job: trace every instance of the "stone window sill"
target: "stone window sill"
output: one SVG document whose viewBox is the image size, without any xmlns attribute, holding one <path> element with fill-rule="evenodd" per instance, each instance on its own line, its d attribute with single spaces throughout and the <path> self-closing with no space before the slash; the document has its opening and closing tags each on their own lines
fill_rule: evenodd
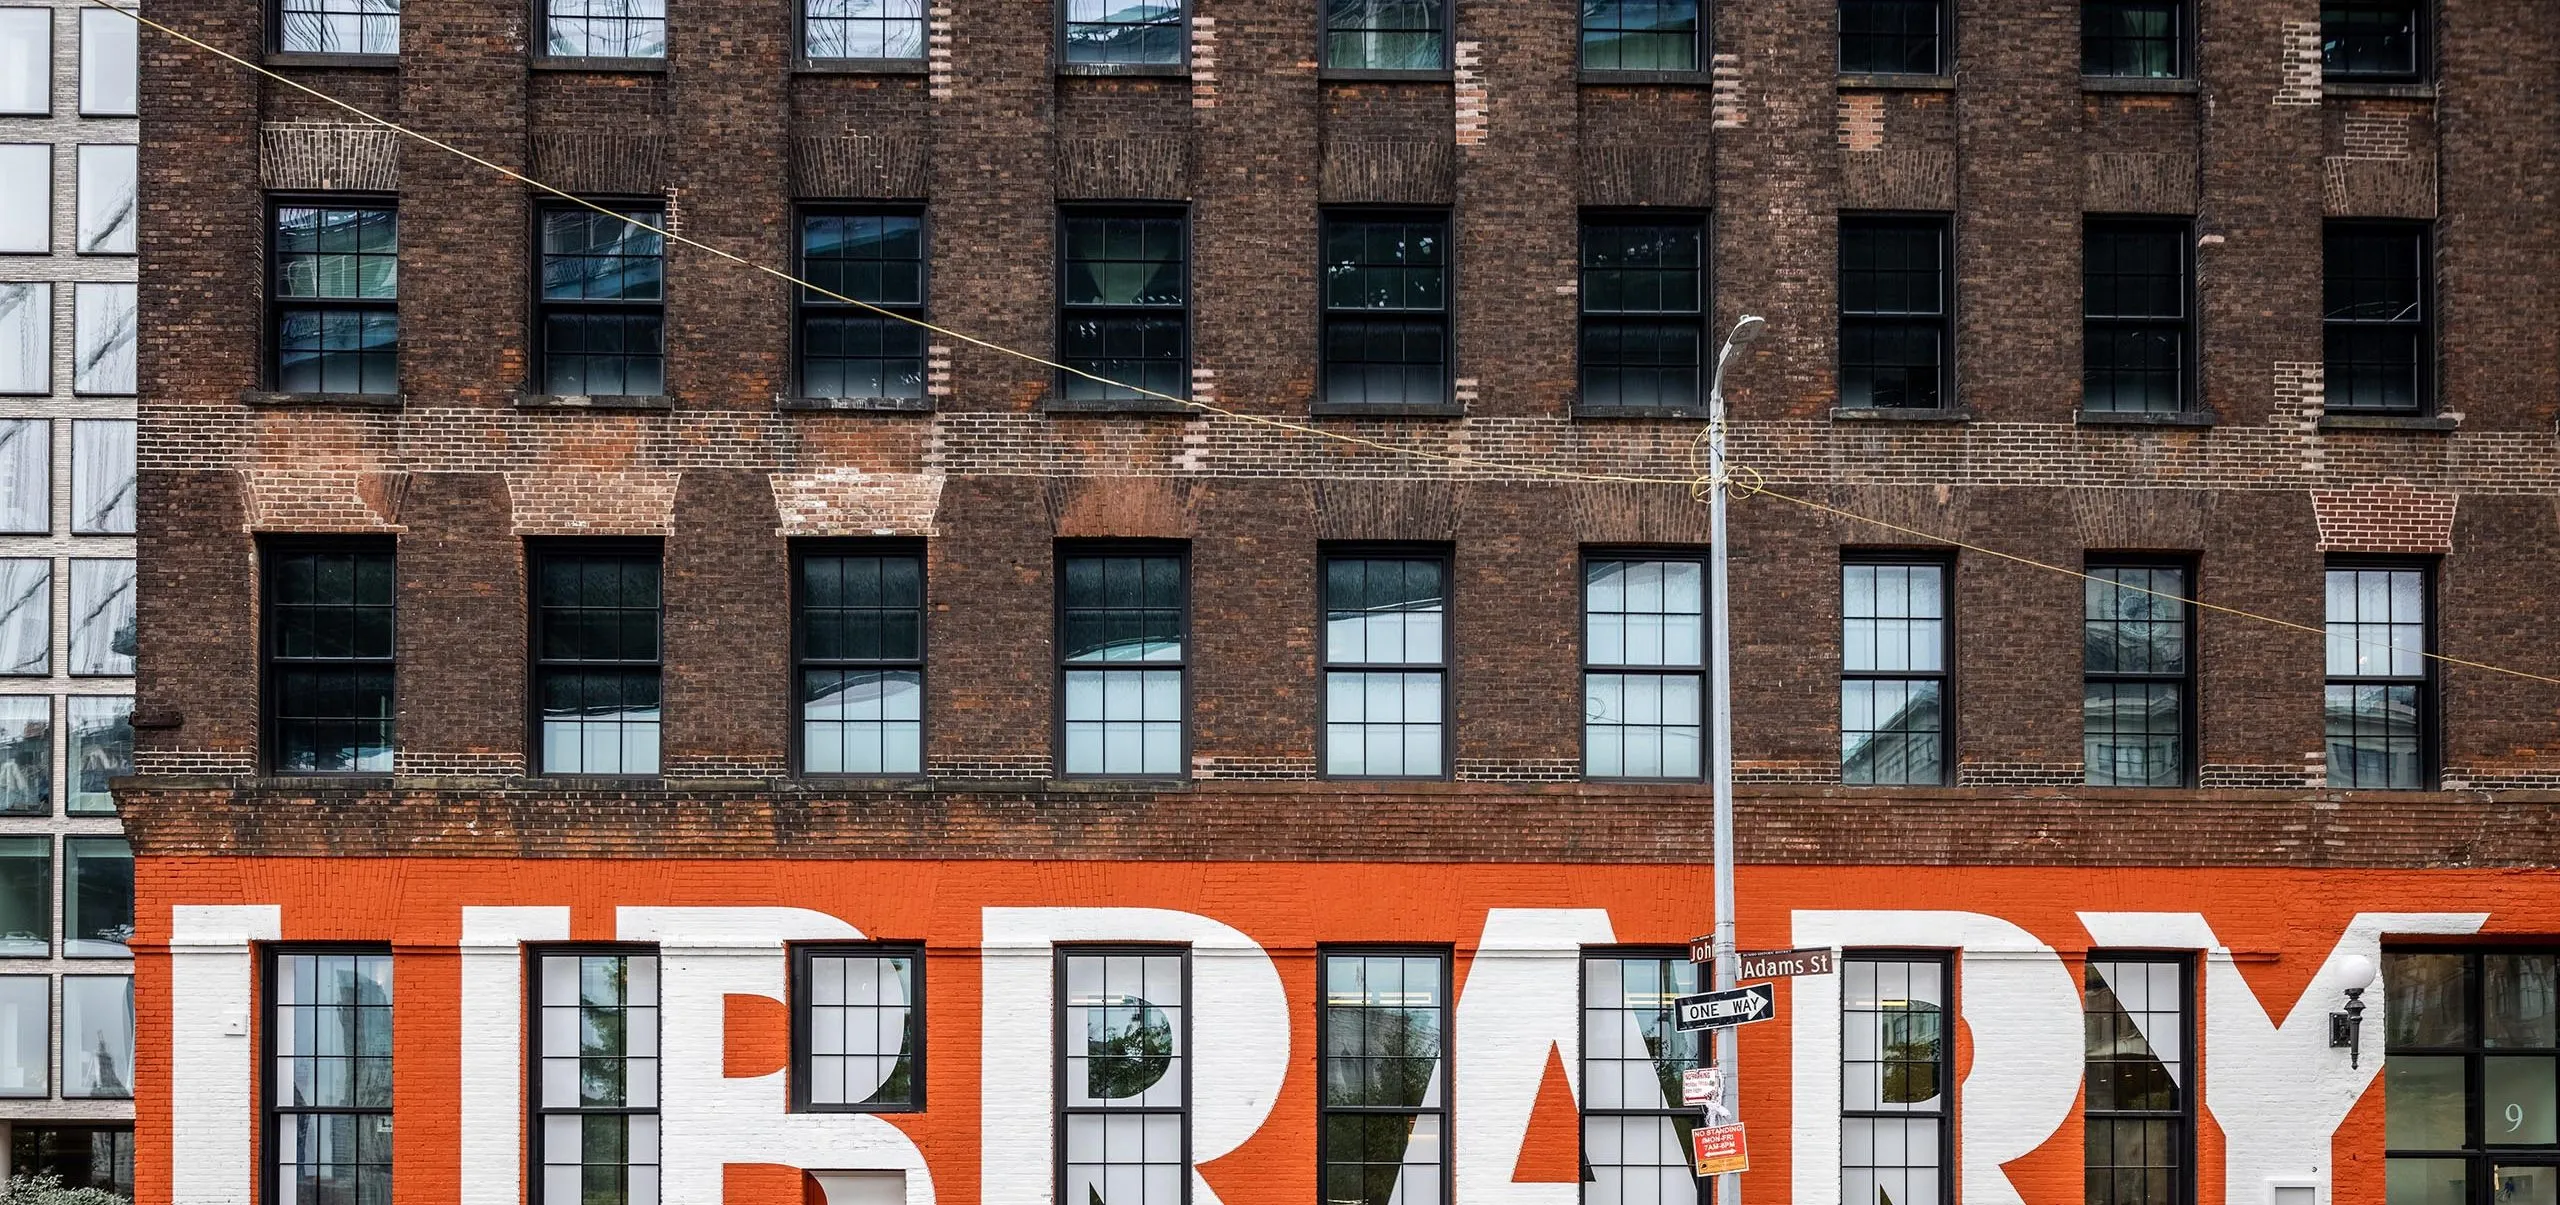
<svg viewBox="0 0 2560 1205">
<path fill-rule="evenodd" d="M 518 408 L 535 409 L 671 410 L 672 400 L 664 395 L 550 395 L 525 393 L 516 395 L 515 404 Z"/>
<path fill-rule="evenodd" d="M 928 74 L 928 63 L 922 59 L 801 59 L 793 66 L 796 73 L 815 75 L 903 75 L 920 76 Z"/>
<path fill-rule="evenodd" d="M 1186 78 L 1192 73 L 1188 64 L 1121 64 L 1099 63 L 1061 63 L 1056 68 L 1056 74 L 1063 76 Z"/>
<path fill-rule="evenodd" d="M 2084 76 L 2080 82 L 2083 92 L 2104 93 L 2171 94 L 2196 94 L 2200 92 L 2200 83 L 2193 78 L 2107 77 Z"/>
<path fill-rule="evenodd" d="M 541 72 L 634 73 L 663 74 L 669 70 L 665 59 L 643 58 L 535 56 L 530 63 L 531 70 Z"/>
<path fill-rule="evenodd" d="M 2453 432 L 2460 428 L 2463 416 L 2455 413 L 2444 413 L 2433 415 L 2330 412 L 2323 414 L 2317 426 L 2322 432 L 2345 431 L 2386 431 Z"/>
<path fill-rule="evenodd" d="M 1310 405 L 1309 414 L 1316 417 L 1393 418 L 1465 418 L 1464 406 L 1449 403 L 1411 404 L 1364 404 L 1317 402 Z"/>
<path fill-rule="evenodd" d="M 1976 415 L 1967 407 L 1929 409 L 1911 408 L 1869 408 L 1835 407 L 1828 414 L 1836 422 L 1938 423 L 1961 424 L 1973 421 Z"/>
<path fill-rule="evenodd" d="M 1586 68 L 1580 71 L 1578 77 L 1580 84 L 1605 86 L 1670 85 L 1705 86 L 1712 84 L 1711 73 L 1704 71 L 1648 70 L 1598 70 Z"/>
<path fill-rule="evenodd" d="M 1708 416 L 1704 407 L 1664 406 L 1625 406 L 1591 405 L 1576 403 L 1571 414 L 1575 419 L 1608 420 L 1644 419 L 1704 421 Z"/>
<path fill-rule="evenodd" d="M 242 392 L 240 396 L 242 403 L 256 407 L 277 408 L 310 407 L 343 407 L 385 409 L 399 409 L 405 405 L 405 394 L 332 393 L 324 392 L 277 392 L 252 390 Z"/>
<path fill-rule="evenodd" d="M 269 51 L 262 58 L 262 64 L 269 67 L 288 68 L 352 68 L 385 70 L 398 68 L 397 54 L 375 54 Z"/>
<path fill-rule="evenodd" d="M 2083 426 L 2178 427 L 2204 428 L 2218 424 L 2218 415 L 2209 410 L 2170 412 L 2128 412 L 2080 410 L 2075 412 L 2074 421 Z"/>
<path fill-rule="evenodd" d="M 1956 88 L 1956 78 L 1952 75 L 1841 73 L 1836 80 L 1837 89 L 1860 89 L 1950 91 Z"/>
<path fill-rule="evenodd" d="M 1403 82 L 1448 83 L 1454 80 L 1454 72 L 1449 69 L 1398 69 L 1336 68 L 1328 67 L 1319 69 L 1319 79 L 1328 82 Z"/>
<path fill-rule="evenodd" d="M 2390 82 L 2347 79 L 2323 79 L 2322 96 L 2425 100 L 2437 99 L 2437 88 L 2431 83 L 2407 81 Z"/>
<path fill-rule="evenodd" d="M 931 398 L 798 397 L 785 397 L 777 400 L 777 408 L 784 411 L 815 412 L 890 413 L 932 413 L 936 406 Z"/>
<path fill-rule="evenodd" d="M 1042 402 L 1039 408 L 1046 413 L 1072 415 L 1181 415 L 1185 416 L 1200 412 L 1196 408 L 1183 403 L 1149 398 L 1087 401 L 1051 398 Z"/>
</svg>

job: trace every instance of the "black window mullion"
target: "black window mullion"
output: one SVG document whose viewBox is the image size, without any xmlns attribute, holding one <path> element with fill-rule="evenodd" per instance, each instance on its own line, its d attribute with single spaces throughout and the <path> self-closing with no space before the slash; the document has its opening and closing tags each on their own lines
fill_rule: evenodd
<svg viewBox="0 0 2560 1205">
<path fill-rule="evenodd" d="M 601 540 L 593 545 L 571 540 L 538 542 L 531 551 L 532 599 L 533 733 L 540 773 L 621 776 L 657 774 L 663 759 L 664 582 L 661 549 Z M 615 737 L 612 759 L 587 757 L 589 727 L 606 724 Z M 556 570 L 577 583 L 571 602 L 547 601 Z M 573 656 L 552 652 L 554 640 L 598 641 L 610 637 L 611 653 L 581 643 Z M 587 584 L 609 569 L 614 591 L 611 601 L 587 596 Z M 578 743 L 576 758 L 551 756 L 550 745 L 556 723 L 559 734 Z M 644 598 L 625 597 L 636 580 L 649 583 Z M 636 636 L 647 640 L 646 656 L 626 643 Z"/>
<path fill-rule="evenodd" d="M 1451 565 L 1446 553 L 1384 550 L 1329 552 L 1323 559 L 1326 621 L 1320 641 L 1320 678 L 1324 691 L 1324 747 L 1328 775 L 1349 778 L 1439 778 L 1447 776 L 1451 761 L 1449 739 L 1454 703 L 1449 687 L 1452 642 Z M 1415 614 L 1438 616 L 1437 654 L 1427 659 L 1380 659 L 1369 638 L 1382 634 L 1369 620 L 1393 615 L 1397 651 L 1410 652 L 1415 628 L 1402 619 Z M 1396 767 L 1387 770 L 1369 761 L 1365 746 L 1369 732 L 1388 725 L 1403 729 L 1426 726 L 1431 729 L 1433 755 L 1426 765 L 1416 766 L 1411 744 L 1399 738 Z M 1404 594 L 1420 566 L 1428 566 L 1437 594 L 1430 606 L 1412 609 L 1377 605 L 1372 579 L 1384 571 L 1397 574 L 1396 595 L 1405 602 L 1417 601 Z M 1394 720 L 1385 720 L 1368 714 L 1366 684 L 1371 675 L 1398 675 L 1399 713 Z M 1435 680 L 1438 705 L 1424 718 L 1400 709 L 1410 698 L 1402 680 L 1407 675 L 1425 675 Z M 1363 686 L 1362 709 L 1356 718 L 1334 713 L 1332 684 L 1336 674 L 1357 675 Z M 1336 616 L 1361 622 L 1364 643 L 1359 657 L 1342 657 L 1331 636 Z M 1335 746 L 1335 727 L 1348 728 L 1347 738 L 1362 743 L 1359 769 L 1350 769 Z M 1337 597 L 1334 592 L 1336 566 L 1349 567 L 1359 575 L 1361 598 Z"/>
<path fill-rule="evenodd" d="M 1173 543 L 1107 544 L 1061 543 L 1058 554 L 1056 667 L 1059 764 L 1069 777 L 1173 778 L 1185 775 L 1189 754 L 1190 579 L 1187 547 Z M 1140 747 L 1136 767 L 1110 758 L 1113 726 L 1133 724 Z M 1113 711 L 1117 682 L 1131 682 L 1141 711 L 1134 722 Z M 1135 602 L 1110 598 L 1114 574 L 1136 574 L 1140 589 Z M 1147 698 L 1150 675 L 1170 674 L 1173 699 Z M 1146 742 L 1169 726 L 1173 749 L 1150 752 Z M 1170 575 L 1170 602 L 1149 599 L 1148 589 Z M 1080 580 L 1099 592 L 1079 595 Z M 1159 718 L 1161 706 L 1173 709 L 1172 719 Z M 1078 678 L 1090 675 L 1089 686 L 1080 690 Z M 1078 712 L 1080 701 L 1092 711 Z"/>
<path fill-rule="evenodd" d="M 364 1003 L 361 988 L 353 1004 L 328 1004 L 298 996 L 288 1005 L 279 978 L 300 971 L 303 959 L 350 959 L 361 986 L 365 961 L 377 961 L 387 973 L 391 968 L 389 948 L 380 946 L 294 944 L 265 951 L 262 1016 L 263 1056 L 255 1078 L 267 1121 L 263 1128 L 264 1165 L 260 1177 L 265 1201 L 329 1199 L 351 1205 L 391 1205 L 390 1119 L 393 1112 L 390 1066 L 397 1056 L 388 1038 L 396 998 Z M 298 1025 L 315 1023 L 322 1014 L 343 1011 L 355 1027 L 344 1055 L 303 1055 L 283 1043 L 283 1012 L 295 1009 Z M 330 1137 L 354 1142 L 353 1148 L 331 1147 L 325 1160 L 315 1151 L 300 1148 L 300 1120 L 351 1117 L 358 1124 Z M 284 1096 L 282 1084 L 289 1079 L 298 1091 L 307 1085 L 317 1096 L 331 1086 L 332 1078 L 324 1073 L 327 1062 L 344 1062 L 346 1101 L 298 1103 Z M 377 1086 L 386 1094 L 380 1105 L 354 1103 L 366 1084 L 361 1065 L 373 1057 L 385 1065 Z M 384 1044 L 380 1056 L 364 1054 L 365 1013 L 377 1013 Z M 309 1075 L 279 1076 L 279 1064 L 306 1060 L 313 1062 Z M 286 1183 L 304 1167 L 316 1169 L 318 1177 L 309 1185 Z M 370 1132 L 363 1119 L 384 1118 L 381 1129 Z M 296 1160 L 290 1166 L 283 1161 L 290 1142 L 295 1145 Z"/>
<path fill-rule="evenodd" d="M 607 214 L 574 202 L 548 204 L 538 207 L 536 240 L 540 274 L 535 282 L 535 362 L 533 386 L 537 392 L 567 396 L 658 396 L 666 393 L 665 280 L 665 210 L 650 202 L 599 203 Z M 555 232 L 584 245 L 552 246 Z"/>
<path fill-rule="evenodd" d="M 1436 410 L 1449 404 L 1454 330 L 1451 322 L 1449 217 L 1446 211 L 1399 211 L 1348 209 L 1325 212 L 1321 250 L 1322 374 L 1318 395 L 1327 407 Z"/>
<path fill-rule="evenodd" d="M 1943 409 L 1951 396 L 1951 234 L 1949 219 L 1939 216 L 1844 215 L 1839 226 L 1840 405 L 1852 409 Z"/>
<path fill-rule="evenodd" d="M 1436 1181 L 1427 1195 L 1409 1187 L 1393 1199 L 1414 1200 L 1446 1199 L 1452 1171 L 1450 1115 L 1452 1052 L 1451 960 L 1445 948 L 1328 946 L 1319 956 L 1319 1150 L 1320 1200 L 1385 1200 L 1406 1174 L 1422 1166 L 1404 1161 L 1410 1153 L 1408 1140 L 1395 1143 L 1396 1161 L 1380 1186 L 1381 1164 L 1363 1123 L 1360 1147 L 1347 1158 L 1332 1138 L 1336 1119 L 1360 1122 L 1405 1119 L 1404 1137 L 1421 1118 L 1437 1119 Z M 1350 1060 L 1361 1095 L 1408 1093 L 1415 1098 L 1402 1103 L 1382 1103 L 1369 1098 L 1346 1103 L 1335 1098 L 1335 1061 Z M 1424 1055 L 1394 1043 L 1411 1035 L 1405 1025 L 1415 1011 L 1431 1012 L 1434 1040 Z M 1356 1003 L 1339 1003 L 1332 992 L 1337 963 L 1360 972 L 1362 995 Z M 1397 969 L 1397 1003 L 1390 1005 L 1373 1001 L 1371 977 L 1390 964 Z M 1356 1167 L 1367 1191 L 1347 1199 L 1334 1189 L 1337 1168 Z M 1416 964 L 1428 965 L 1428 1003 L 1417 1008 L 1413 1003 Z M 1428 1079 L 1420 1084 L 1394 1078 L 1419 1057 L 1428 1059 Z M 1338 1010 L 1361 1018 L 1357 1033 L 1345 1035 L 1335 1031 Z M 1436 1083 L 1438 1104 L 1422 1103 Z M 1347 1040 L 1355 1047 L 1351 1053 L 1336 1053 Z M 1380 1053 L 1373 1044 L 1381 1040 L 1392 1053 Z"/>
<path fill-rule="evenodd" d="M 794 549 L 793 570 L 795 744 L 802 773 L 816 775 L 917 775 L 923 773 L 923 692 L 926 667 L 927 600 L 923 549 L 905 542 L 866 543 L 817 543 Z M 832 685 L 840 706 L 851 706 L 858 713 L 825 720 L 812 714 L 822 682 Z M 914 585 L 913 601 L 894 601 L 889 595 L 892 572 Z M 880 593 L 869 603 L 859 603 L 840 592 L 875 582 Z M 836 602 L 822 605 L 815 589 L 828 574 L 836 576 Z M 847 644 L 866 632 L 874 643 L 868 656 Z M 889 645 L 902 626 L 913 642 L 903 651 Z M 902 732 L 913 733 L 913 758 L 907 757 Z M 866 674 L 874 694 L 866 700 L 862 692 Z M 891 707 L 900 692 L 906 704 Z"/>
</svg>

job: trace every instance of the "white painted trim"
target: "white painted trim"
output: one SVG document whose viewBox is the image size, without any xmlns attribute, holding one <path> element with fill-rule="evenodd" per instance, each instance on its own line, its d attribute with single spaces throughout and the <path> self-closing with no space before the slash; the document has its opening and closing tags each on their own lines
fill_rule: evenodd
<svg viewBox="0 0 2560 1205">
<path fill-rule="evenodd" d="M 274 905 L 177 905 L 170 910 L 170 1180 L 173 1205 L 249 1205 L 257 1191 L 259 1163 L 253 1138 L 254 1084 L 250 1038 L 254 969 L 253 943 L 280 939 L 281 909 Z"/>
</svg>

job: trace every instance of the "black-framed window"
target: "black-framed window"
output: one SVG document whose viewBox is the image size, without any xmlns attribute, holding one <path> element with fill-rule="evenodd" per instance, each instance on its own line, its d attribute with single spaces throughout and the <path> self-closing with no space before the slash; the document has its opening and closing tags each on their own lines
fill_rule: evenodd
<svg viewBox="0 0 2560 1205">
<path fill-rule="evenodd" d="M 52 775 L 54 742 L 52 698 L 44 695 L 0 695 L 0 815 L 49 816 L 53 813 Z"/>
<path fill-rule="evenodd" d="M 2195 691 L 2194 616 L 2191 572 L 2183 563 L 2129 562 L 2089 564 L 2084 589 L 2084 758 L 2089 786 L 2181 786 L 2191 780 Z"/>
<path fill-rule="evenodd" d="M 1702 990 L 1698 967 L 1681 951 L 1587 950 L 1583 959 L 1582 1058 L 1582 1149 L 1587 1171 L 1582 1188 L 1582 1205 L 1703 1205 L 1710 1195 L 1694 1174 L 1690 1136 L 1701 1118 L 1698 1109 L 1681 1106 L 1683 1072 L 1712 1063 L 1712 1046 L 1704 1032 L 1681 1032 L 1675 1027 L 1675 998 Z"/>
<path fill-rule="evenodd" d="M 1449 1158 L 1448 1072 L 1449 1060 L 1449 959 L 1445 952 L 1425 949 L 1351 948 L 1320 953 L 1324 995 L 1317 1042 L 1322 1054 L 1320 1125 L 1321 1200 L 1332 1202 L 1400 1202 L 1426 1205 L 1447 1199 Z"/>
<path fill-rule="evenodd" d="M 927 37 L 926 0 L 803 0 L 803 57 L 813 60 L 893 61 L 925 59 Z"/>
<path fill-rule="evenodd" d="M 920 401 L 926 397 L 926 331 L 916 324 L 925 318 L 926 265 L 924 211 L 915 207 L 875 208 L 808 208 L 801 213 L 799 249 L 802 279 L 817 288 L 798 290 L 799 393 L 806 397 Z M 897 317 L 836 299 L 817 289 L 893 312 Z"/>
<path fill-rule="evenodd" d="M 347 1205 L 390 1205 L 392 1198 L 392 1069 L 393 959 L 386 949 L 282 947 L 270 951 L 265 997 L 269 1001 L 266 1051 L 272 1070 L 263 1095 L 271 1172 L 267 1200 L 274 1203 L 325 1201 Z"/>
<path fill-rule="evenodd" d="M 2183 1205 L 2193 1199 L 2193 1134 L 2191 961 L 2183 956 L 2092 952 L 2084 972 L 2085 1074 L 2085 1170 L 2088 1205 Z"/>
<path fill-rule="evenodd" d="M 2084 228 L 2083 409 L 2095 412 L 2177 413 L 2192 405 L 2193 320 L 2189 227 L 2185 221 L 2149 219 L 2089 219 Z"/>
<path fill-rule="evenodd" d="M 2325 405 L 2330 411 L 2422 412 L 2430 398 L 2434 349 L 2431 244 L 2425 225 L 2406 222 L 2330 221 L 2325 227 L 2324 256 Z"/>
<path fill-rule="evenodd" d="M 0 1099 L 46 1099 L 51 1093 L 52 1065 L 52 977 L 40 974 L 0 974 Z"/>
<path fill-rule="evenodd" d="M 1326 627 L 1323 654 L 1326 775 L 1359 778 L 1440 777 L 1447 768 L 1449 563 L 1446 553 L 1398 553 L 1382 550 L 1337 552 L 1324 557 Z"/>
<path fill-rule="evenodd" d="M 1945 0 L 1841 0 L 1839 11 L 1840 31 L 1840 72 L 1854 74 L 1942 74 L 1946 68 L 1947 12 Z"/>
<path fill-rule="evenodd" d="M 2321 37 L 2323 73 L 2330 79 L 2412 83 L 2424 77 L 2426 62 L 2426 5 L 2419 0 L 2323 0 L 2321 7 Z"/>
<path fill-rule="evenodd" d="M 537 325 L 540 391 L 551 395 L 652 396 L 664 393 L 664 235 L 665 210 L 657 204 L 612 204 L 610 214 L 571 204 L 544 205 L 539 214 L 541 270 Z"/>
<path fill-rule="evenodd" d="M 796 546 L 797 698 L 802 772 L 810 774 L 914 775 L 923 773 L 922 709 L 925 617 L 924 557 L 920 546 L 858 543 Z"/>
<path fill-rule="evenodd" d="M 1449 219 L 1447 213 L 1328 210 L 1324 215 L 1323 402 L 1339 406 L 1444 406 L 1450 397 Z"/>
<path fill-rule="evenodd" d="M 1448 21 L 1446 0 L 1323 0 L 1325 24 L 1322 66 L 1332 70 L 1440 71 L 1448 67 Z"/>
<path fill-rule="evenodd" d="M 1590 71 L 1652 71 L 1693 72 L 1702 70 L 1703 6 L 1700 0 L 1586 0 L 1581 6 L 1581 66 Z"/>
<path fill-rule="evenodd" d="M 662 644 L 662 555 L 659 547 L 548 540 L 531 546 L 536 594 L 534 613 L 534 670 L 541 774 L 653 775 L 660 763 Z"/>
<path fill-rule="evenodd" d="M 1186 57 L 1187 0 L 1059 0 L 1065 10 L 1061 29 L 1063 62 L 1076 65 L 1180 66 Z"/>
<path fill-rule="evenodd" d="M 270 373 L 278 391 L 307 393 L 390 394 L 398 392 L 398 216 L 389 202 L 359 204 L 280 201 L 273 208 Z"/>
<path fill-rule="evenodd" d="M 2188 76 L 2189 0 L 2081 0 L 2082 76 L 2087 77 L 2153 79 L 2174 79 Z"/>
<path fill-rule="evenodd" d="M 50 1172 L 60 1177 L 65 1188 L 96 1188 L 130 1199 L 134 1193 L 134 1133 L 131 1124 L 107 1125 L 73 1124 L 33 1124 L 22 1121 L 10 1126 L 10 1175 L 29 1176 Z"/>
<path fill-rule="evenodd" d="M 794 1108 L 803 1111 L 912 1111 L 925 1107 L 924 952 L 919 946 L 830 945 L 794 947 L 793 1066 Z"/>
<path fill-rule="evenodd" d="M 1058 1165 L 1061 1202 L 1107 1201 L 1112 1205 L 1183 1205 L 1190 1197 L 1189 949 L 1169 946 L 1109 947 L 1061 946 L 1057 953 L 1058 1010 Z"/>
<path fill-rule="evenodd" d="M 1847 408 L 1936 409 L 1947 405 L 1950 332 L 1950 219 L 1944 216 L 1843 216 L 1840 221 L 1839 303 L 1840 307 L 1840 405 Z"/>
<path fill-rule="evenodd" d="M 1942 953 L 1851 950 L 1842 961 L 1842 1201 L 1862 1204 L 1952 1201 L 1952 1042 L 1947 1015 L 1953 997 L 1952 960 Z"/>
<path fill-rule="evenodd" d="M 1701 404 L 1706 305 L 1705 221 L 1697 215 L 1585 215 L 1581 224 L 1580 301 L 1580 401 L 1584 407 L 1692 408 Z"/>
<path fill-rule="evenodd" d="M 667 51 L 666 0 L 540 0 L 543 19 L 543 54 L 560 58 L 663 59 Z"/>
<path fill-rule="evenodd" d="M 52 838 L 42 834 L 0 836 L 0 957 L 43 958 L 52 954 L 54 847 Z"/>
<path fill-rule="evenodd" d="M 1586 555 L 1584 562 L 1584 771 L 1587 777 L 1695 781 L 1704 775 L 1703 670 L 1705 663 L 1705 566 L 1699 554 L 1634 553 Z"/>
<path fill-rule="evenodd" d="M 2560 1185 L 2560 1126 L 2554 1115 L 2555 1079 L 2560 1079 L 2560 1034 L 2554 1031 L 2560 1004 L 2560 960 L 2549 948 L 2448 949 L 2407 948 L 2383 951 L 2386 1192 L 2387 1205 L 2491 1205 L 2552 1200 Z"/>
<path fill-rule="evenodd" d="M 399 49 L 399 22 L 403 0 L 275 0 L 276 50 L 288 53 L 359 55 L 395 55 Z"/>
<path fill-rule="evenodd" d="M 1843 565 L 1842 781 L 1856 785 L 1943 785 L 1949 775 L 1949 698 L 1952 688 L 1952 627 L 1948 583 L 1952 563 L 1938 559 L 1854 559 Z"/>
<path fill-rule="evenodd" d="M 1059 550 L 1062 764 L 1068 776 L 1175 777 L 1184 773 L 1186 745 L 1186 687 L 1189 605 L 1186 551 L 1177 544 L 1107 548 L 1069 544 Z"/>
<path fill-rule="evenodd" d="M 63 838 L 63 895 L 64 939 L 61 952 L 65 958 L 130 958 L 135 922 L 135 877 L 133 852 L 125 836 L 74 835 Z"/>
<path fill-rule="evenodd" d="M 533 1056 L 538 1069 L 533 1107 L 537 1205 L 656 1205 L 659 1201 L 659 961 L 655 949 L 628 947 L 552 948 L 535 953 Z"/>
<path fill-rule="evenodd" d="M 131 1099 L 134 1095 L 135 1018 L 132 974 L 88 975 L 62 975 L 61 1094 L 65 1099 Z"/>
<path fill-rule="evenodd" d="M 269 762 L 274 772 L 287 774 L 392 773 L 395 727 L 395 553 L 388 539 L 321 544 L 278 542 L 266 547 L 266 688 Z"/>
<path fill-rule="evenodd" d="M 1189 397 L 1189 325 L 1188 216 L 1181 208 L 1098 208 L 1072 207 L 1061 210 L 1059 320 L 1061 361 L 1074 371 L 1060 374 L 1062 397 L 1071 402 L 1161 401 L 1159 396 Z"/>
<path fill-rule="evenodd" d="M 2430 785 L 2435 686 L 2431 566 L 2412 562 L 2335 560 L 2326 569 L 2325 745 L 2329 786 L 2353 788 L 2420 789 Z"/>
</svg>

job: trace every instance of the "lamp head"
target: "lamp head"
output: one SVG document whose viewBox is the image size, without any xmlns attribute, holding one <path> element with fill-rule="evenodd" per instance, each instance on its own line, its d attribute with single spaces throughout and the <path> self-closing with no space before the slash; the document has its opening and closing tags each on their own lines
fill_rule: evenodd
<svg viewBox="0 0 2560 1205">
<path fill-rule="evenodd" d="M 1729 337 L 1729 343 L 1736 348 L 1746 346 L 1762 335 L 1768 326 L 1765 319 L 1757 315 L 1745 315 L 1738 320 Z"/>
<path fill-rule="evenodd" d="M 2360 991 L 2370 986 L 2377 977 L 2377 968 L 2373 959 L 2360 953 L 2348 955 L 2338 961 L 2338 973 L 2343 981 L 2342 986 L 2347 991 Z"/>
</svg>

